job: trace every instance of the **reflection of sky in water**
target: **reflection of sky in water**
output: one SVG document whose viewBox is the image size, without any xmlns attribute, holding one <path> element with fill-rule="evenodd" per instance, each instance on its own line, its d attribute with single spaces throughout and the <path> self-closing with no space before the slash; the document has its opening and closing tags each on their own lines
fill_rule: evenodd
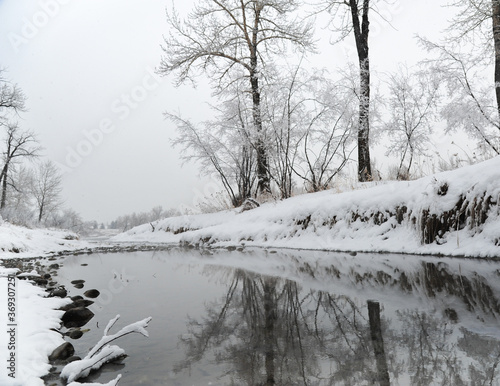
<svg viewBox="0 0 500 386">
<path fill-rule="evenodd" d="M 469 260 L 426 258 L 412 256 L 356 255 L 309 252 L 239 252 L 216 251 L 202 254 L 196 250 L 177 250 L 163 252 L 145 252 L 67 257 L 57 279 L 70 290 L 72 296 L 91 288 L 98 288 L 102 294 L 91 307 L 96 315 L 84 328 L 91 328 L 84 338 L 73 342 L 77 352 L 81 356 L 101 337 L 104 325 L 118 313 L 122 316 L 115 329 L 149 316 L 154 317 L 149 328 L 150 338 L 129 335 L 117 342 L 129 356 L 122 367 L 108 367 L 97 379 L 106 383 L 120 373 L 124 374 L 120 385 L 176 385 L 263 384 L 272 376 L 277 384 L 289 385 L 368 384 L 380 374 L 377 364 L 386 363 L 392 384 L 469 384 L 471 379 L 500 381 L 496 368 L 500 361 L 500 334 L 496 319 L 500 312 L 499 263 Z M 375 327 L 370 322 L 367 305 L 369 300 L 379 301 L 384 352 L 375 357 L 372 337 Z M 79 291 L 68 282 L 75 279 L 86 279 L 85 287 Z"/>
</svg>

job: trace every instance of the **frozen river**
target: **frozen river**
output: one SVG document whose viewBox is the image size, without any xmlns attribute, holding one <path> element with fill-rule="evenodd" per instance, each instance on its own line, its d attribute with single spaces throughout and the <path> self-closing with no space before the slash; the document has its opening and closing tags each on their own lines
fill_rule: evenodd
<svg viewBox="0 0 500 386">
<path fill-rule="evenodd" d="M 316 385 L 361 385 L 365 384 L 430 385 L 492 384 L 500 385 L 500 323 L 500 263 L 490 261 L 394 255 L 333 253 L 304 251 L 260 250 L 230 251 L 224 250 L 202 251 L 176 248 L 168 251 L 84 255 L 65 257 L 56 279 L 69 290 L 70 296 L 79 295 L 93 287 L 102 293 L 89 308 L 96 314 L 82 329 L 90 329 L 79 340 L 70 340 L 81 357 L 99 340 L 108 321 L 120 313 L 121 318 L 111 333 L 130 323 L 152 316 L 148 338 L 135 334 L 114 341 L 129 354 L 122 365 L 108 365 L 88 380 L 105 383 L 122 373 L 120 386 L 153 385 Z M 76 279 L 85 279 L 84 288 L 76 289 L 70 282 Z"/>
</svg>

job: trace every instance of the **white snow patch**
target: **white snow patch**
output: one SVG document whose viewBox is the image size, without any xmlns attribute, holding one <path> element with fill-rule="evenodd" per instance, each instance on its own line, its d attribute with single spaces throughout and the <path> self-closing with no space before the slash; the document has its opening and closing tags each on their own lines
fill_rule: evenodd
<svg viewBox="0 0 500 386">
<path fill-rule="evenodd" d="M 72 382 L 67 385 L 68 386 L 116 386 L 121 378 L 122 377 L 121 374 L 116 377 L 116 378 L 105 384 L 99 383 L 84 383 Z"/>
<path fill-rule="evenodd" d="M 0 386 L 20 385 L 41 386 L 45 384 L 40 378 L 48 373 L 51 367 L 48 362 L 48 357 L 54 349 L 65 341 L 60 334 L 50 329 L 58 329 L 63 311 L 57 311 L 56 309 L 68 303 L 69 299 L 53 298 L 44 297 L 48 294 L 41 288 L 32 285 L 29 281 L 14 279 L 17 269 L 7 269 L 0 266 L 0 325 L 3 332 L 0 336 Z M 8 285 L 9 281 L 15 283 L 15 287 L 9 286 L 10 289 L 15 288 L 15 321 L 8 320 L 7 303 Z M 15 378 L 10 377 L 7 367 L 11 352 L 16 355 Z M 9 344 L 14 339 L 16 348 L 10 351 Z M 15 332 L 10 334 L 12 327 Z"/>
<path fill-rule="evenodd" d="M 90 246 L 87 242 L 79 240 L 77 235 L 70 231 L 43 229 L 31 229 L 13 225 L 7 222 L 0 223 L 0 259 L 17 258 L 24 258 L 45 256 L 64 251 L 70 251 L 87 248 Z"/>
</svg>

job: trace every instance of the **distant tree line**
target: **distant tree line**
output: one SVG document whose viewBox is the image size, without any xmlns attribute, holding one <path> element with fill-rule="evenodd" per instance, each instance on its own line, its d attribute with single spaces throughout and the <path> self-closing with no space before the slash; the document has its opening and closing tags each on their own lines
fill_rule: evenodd
<svg viewBox="0 0 500 386">
<path fill-rule="evenodd" d="M 416 42 L 429 51 L 429 56 L 414 67 L 405 66 L 403 58 L 396 58 L 402 63 L 394 73 L 376 74 L 376 89 L 370 67 L 369 47 L 370 17 L 383 15 L 383 7 L 395 3 L 390 0 L 318 0 L 313 5 L 298 1 L 270 0 L 199 0 L 187 17 L 180 16 L 174 8 L 167 11 L 169 27 L 163 46 L 164 54 L 158 71 L 165 76 L 173 74 L 178 85 L 204 74 L 210 81 L 217 101 L 212 119 L 204 122 L 194 122 L 178 113 L 167 112 L 165 116 L 176 124 L 179 134 L 172 142 L 182 150 L 183 159 L 198 161 L 204 173 L 217 176 L 235 207 L 250 197 L 290 197 L 298 187 L 313 192 L 329 188 L 346 166 L 357 158 L 357 179 L 363 182 L 379 178 L 369 154 L 373 138 L 387 141 L 386 155 L 395 157 L 397 164 L 390 167 L 390 177 L 402 180 L 418 177 L 418 160 L 430 156 L 431 136 L 437 127 L 444 127 L 445 135 L 461 131 L 478 141 L 471 154 L 465 154 L 470 161 L 485 159 L 500 153 L 500 5 L 498 0 L 487 1 L 457 0 L 450 5 L 458 11 L 438 43 L 419 37 Z M 314 17 L 328 17 L 333 42 L 354 38 L 358 63 L 346 69 L 306 69 L 307 57 L 315 50 Z M 484 71 L 494 66 L 494 82 L 485 78 Z M 450 160 L 449 165 L 461 163 Z"/>
<path fill-rule="evenodd" d="M 114 220 L 109 224 L 109 228 L 118 230 L 122 232 L 126 231 L 136 226 L 140 225 L 154 222 L 161 219 L 175 216 L 179 216 L 181 214 L 178 210 L 174 209 L 165 209 L 161 206 L 155 206 L 149 211 L 136 213 L 136 212 L 129 214 L 120 216 Z"/>
</svg>

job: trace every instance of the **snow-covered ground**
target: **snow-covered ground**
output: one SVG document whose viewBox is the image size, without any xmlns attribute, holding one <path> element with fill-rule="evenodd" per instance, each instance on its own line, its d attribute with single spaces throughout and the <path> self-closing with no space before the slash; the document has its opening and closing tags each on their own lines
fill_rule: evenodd
<svg viewBox="0 0 500 386">
<path fill-rule="evenodd" d="M 46 375 L 51 367 L 48 362 L 48 357 L 56 347 L 65 342 L 63 337 L 57 332 L 50 329 L 59 329 L 62 312 L 56 310 L 70 301 L 56 297 L 48 298 L 43 288 L 35 286 L 31 282 L 17 279 L 18 269 L 3 268 L 2 260 L 8 260 L 12 258 L 25 258 L 45 256 L 67 251 L 73 251 L 89 247 L 88 243 L 77 239 L 73 232 L 41 229 L 30 229 L 13 225 L 0 220 L 0 326 L 2 333 L 0 333 L 0 385 L 33 386 L 45 384 L 39 377 Z M 7 361 L 15 357 L 15 361 Z"/>
<path fill-rule="evenodd" d="M 60 252 L 72 251 L 89 247 L 89 243 L 79 240 L 77 235 L 69 231 L 42 229 L 31 229 L 13 225 L 0 219 L 0 259 L 19 258 L 39 257 L 56 254 Z"/>
<path fill-rule="evenodd" d="M 48 373 L 50 366 L 48 362 L 48 357 L 54 349 L 64 342 L 61 334 L 50 329 L 58 329 L 60 325 L 60 318 L 64 312 L 55 310 L 69 302 L 68 300 L 55 297 L 47 299 L 46 293 L 42 288 L 34 286 L 30 282 L 16 278 L 17 269 L 8 269 L 0 266 L 0 327 L 2 331 L 0 335 L 0 385 L 30 386 L 45 385 L 40 377 Z"/>
<path fill-rule="evenodd" d="M 471 166 L 422 178 L 415 181 L 365 184 L 358 190 L 340 193 L 327 191 L 299 196 L 286 200 L 262 205 L 258 208 L 240 213 L 238 209 L 212 214 L 190 215 L 164 219 L 152 224 L 143 224 L 111 239 L 115 241 L 144 241 L 234 247 L 249 246 L 366 252 L 386 252 L 420 254 L 439 254 L 455 256 L 500 257 L 500 220 L 499 216 L 500 192 L 500 156 L 485 162 Z M 422 243 L 422 224 L 434 214 L 438 217 L 447 212 L 449 216 L 459 215 L 462 210 L 474 215 L 457 229 L 445 232 L 435 241 L 429 244 Z M 457 204 L 461 199 L 465 203 L 457 210 Z M 487 218 L 483 223 L 477 219 L 482 216 Z M 489 202 L 488 210 L 484 211 L 486 201 Z M 482 203 L 483 214 L 478 203 Z"/>
</svg>

